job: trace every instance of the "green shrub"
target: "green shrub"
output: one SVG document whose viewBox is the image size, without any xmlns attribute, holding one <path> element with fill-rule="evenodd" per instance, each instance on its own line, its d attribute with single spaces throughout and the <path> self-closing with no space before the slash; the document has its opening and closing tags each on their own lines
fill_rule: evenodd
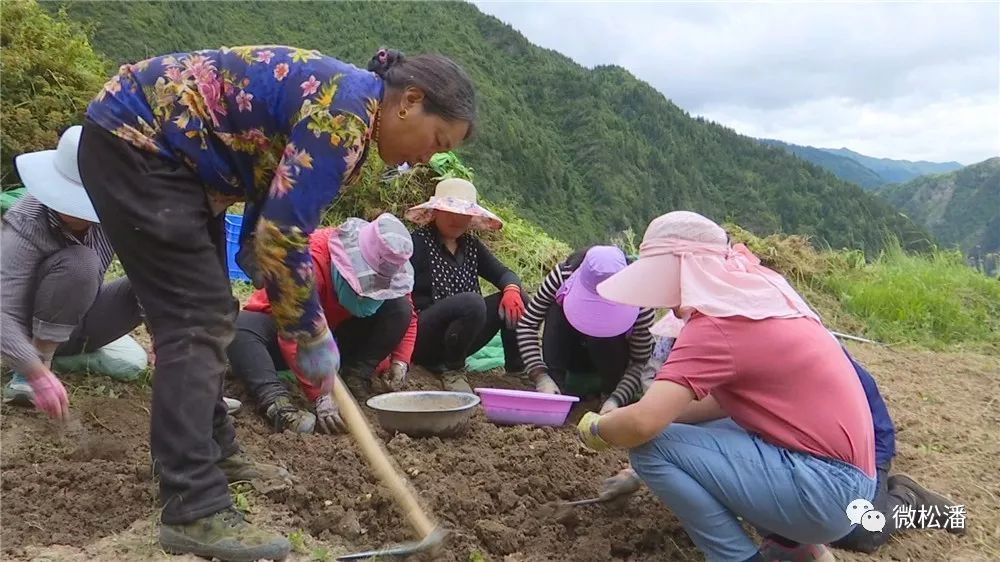
<svg viewBox="0 0 1000 562">
<path fill-rule="evenodd" d="M 0 159 L 3 163 L 0 179 L 4 187 L 14 184 L 16 180 L 13 167 L 9 165 L 15 155 L 26 152 L 54 148 L 62 131 L 69 126 L 80 122 L 87 105 L 99 90 L 108 75 L 106 61 L 94 52 L 84 31 L 61 11 L 52 16 L 34 0 L 5 0 L 2 4 L 2 25 L 0 29 L 0 82 L 3 88 L 3 95 L 0 101 Z"/>
</svg>

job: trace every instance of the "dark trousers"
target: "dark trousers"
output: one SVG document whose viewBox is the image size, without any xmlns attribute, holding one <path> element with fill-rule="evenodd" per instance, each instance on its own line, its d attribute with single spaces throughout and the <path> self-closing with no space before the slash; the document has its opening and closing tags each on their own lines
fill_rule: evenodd
<svg viewBox="0 0 1000 562">
<path fill-rule="evenodd" d="M 234 376 L 243 381 L 254 398 L 262 413 L 279 397 L 290 395 L 288 389 L 278 378 L 277 371 L 289 368 L 279 348 L 277 326 L 270 314 L 242 310 L 236 321 L 236 334 L 228 349 L 229 359 Z M 384 302 L 373 316 L 351 318 L 342 322 L 334 331 L 341 355 L 343 371 L 370 375 L 382 360 L 389 356 L 399 344 L 408 327 L 412 313 L 412 307 L 406 296 Z"/>
<path fill-rule="evenodd" d="M 187 523 L 231 506 L 226 477 L 215 463 L 238 451 L 234 429 L 222 401 L 222 384 L 226 366 L 225 350 L 233 336 L 237 304 L 231 293 L 226 265 L 223 216 L 212 216 L 203 185 L 182 165 L 138 149 L 107 132 L 89 120 L 84 125 L 78 157 L 82 179 L 103 226 L 144 309 L 155 347 L 156 361 L 153 383 L 150 437 L 151 452 L 160 478 L 161 521 L 165 524 Z"/>
<path fill-rule="evenodd" d="M 127 334 L 137 327 L 141 321 L 141 314 L 136 297 L 127 278 L 122 278 L 103 284 L 100 259 L 95 251 L 83 245 L 71 245 L 51 255 L 42 262 L 37 271 L 37 287 L 34 298 L 32 335 L 39 339 L 61 343 L 54 355 L 72 355 L 96 350 Z"/>
<path fill-rule="evenodd" d="M 518 372 L 524 370 L 516 340 L 516 332 L 507 328 L 499 316 L 499 304 L 502 293 L 496 293 L 485 298 L 475 293 L 462 293 L 439 300 L 419 313 L 417 338 L 413 361 L 434 371 L 449 370 L 459 370 L 464 368 L 466 358 L 483 348 L 496 334 L 500 331 L 505 355 L 505 367 L 508 372 Z M 527 304 L 527 296 L 522 291 L 522 298 Z"/>
<path fill-rule="evenodd" d="M 564 392 L 568 373 L 593 373 L 600 378 L 601 392 L 607 394 L 613 391 L 623 376 L 628 364 L 629 352 L 627 337 L 623 335 L 607 338 L 592 337 L 579 332 L 569 323 L 560 304 L 554 302 L 549 308 L 545 319 L 542 338 L 542 353 L 549 375 Z"/>
</svg>

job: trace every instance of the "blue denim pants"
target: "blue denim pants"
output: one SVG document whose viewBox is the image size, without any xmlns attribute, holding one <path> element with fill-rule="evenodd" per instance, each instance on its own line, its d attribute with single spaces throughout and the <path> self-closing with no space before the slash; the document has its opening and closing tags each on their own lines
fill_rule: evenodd
<svg viewBox="0 0 1000 562">
<path fill-rule="evenodd" d="M 877 481 L 849 464 L 775 446 L 744 430 L 729 418 L 697 425 L 674 423 L 652 440 L 629 451 L 632 467 L 641 479 L 679 518 L 689 536 L 710 562 L 723 561 L 728 562 L 743 561 L 755 555 L 758 549 L 739 523 L 741 518 L 765 533 L 774 533 L 803 544 L 824 544 L 840 538 L 853 530 L 845 509 L 855 499 L 873 500 Z"/>
</svg>

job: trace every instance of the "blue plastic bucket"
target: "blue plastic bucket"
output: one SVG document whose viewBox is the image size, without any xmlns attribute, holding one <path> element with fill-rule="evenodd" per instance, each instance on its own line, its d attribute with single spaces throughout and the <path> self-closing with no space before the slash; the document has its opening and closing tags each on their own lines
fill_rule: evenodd
<svg viewBox="0 0 1000 562">
<path fill-rule="evenodd" d="M 227 248 L 227 258 L 229 277 L 232 280 L 250 282 L 251 280 L 239 266 L 236 262 L 236 256 L 240 248 L 240 237 L 243 219 L 243 215 L 229 214 L 227 213 L 225 217 L 225 225 Z"/>
</svg>

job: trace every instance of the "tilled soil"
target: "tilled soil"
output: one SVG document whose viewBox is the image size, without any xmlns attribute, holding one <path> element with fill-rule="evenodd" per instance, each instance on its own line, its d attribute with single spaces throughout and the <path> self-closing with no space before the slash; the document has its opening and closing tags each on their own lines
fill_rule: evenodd
<svg viewBox="0 0 1000 562">
<path fill-rule="evenodd" d="M 567 517 L 555 518 L 557 502 L 595 496 L 601 481 L 626 464 L 623 453 L 592 454 L 578 444 L 572 428 L 496 427 L 477 412 L 466 435 L 445 440 L 379 434 L 434 516 L 451 532 L 445 548 L 434 560 L 454 561 L 631 560 L 702 560 L 673 516 L 645 489 L 621 507 L 590 506 L 577 508 Z M 118 560 L 155 560 L 169 558 L 155 547 L 156 499 L 148 461 L 148 390 L 70 376 L 74 423 L 59 429 L 33 412 L 4 406 L 2 412 L 2 491 L 0 545 L 3 559 Z M 968 506 L 970 531 L 964 539 L 937 532 L 915 532 L 894 540 L 873 556 L 836 552 L 839 560 L 990 560 L 999 558 L 1000 483 L 993 463 L 1000 455 L 998 443 L 1000 372 L 996 356 L 890 351 L 867 347 L 854 349 L 876 375 L 899 427 L 900 454 L 894 467 L 949 493 Z M 348 436 L 274 434 L 247 402 L 236 420 L 241 444 L 258 459 L 286 466 L 298 479 L 293 486 L 269 492 L 244 491 L 250 516 L 256 522 L 300 537 L 293 559 L 314 560 L 414 538 L 386 489 L 377 483 Z M 475 376 L 473 386 L 516 387 L 524 382 L 505 377 Z M 411 384 L 418 389 L 434 386 L 430 376 L 417 371 Z M 244 398 L 236 387 L 229 394 Z"/>
</svg>

